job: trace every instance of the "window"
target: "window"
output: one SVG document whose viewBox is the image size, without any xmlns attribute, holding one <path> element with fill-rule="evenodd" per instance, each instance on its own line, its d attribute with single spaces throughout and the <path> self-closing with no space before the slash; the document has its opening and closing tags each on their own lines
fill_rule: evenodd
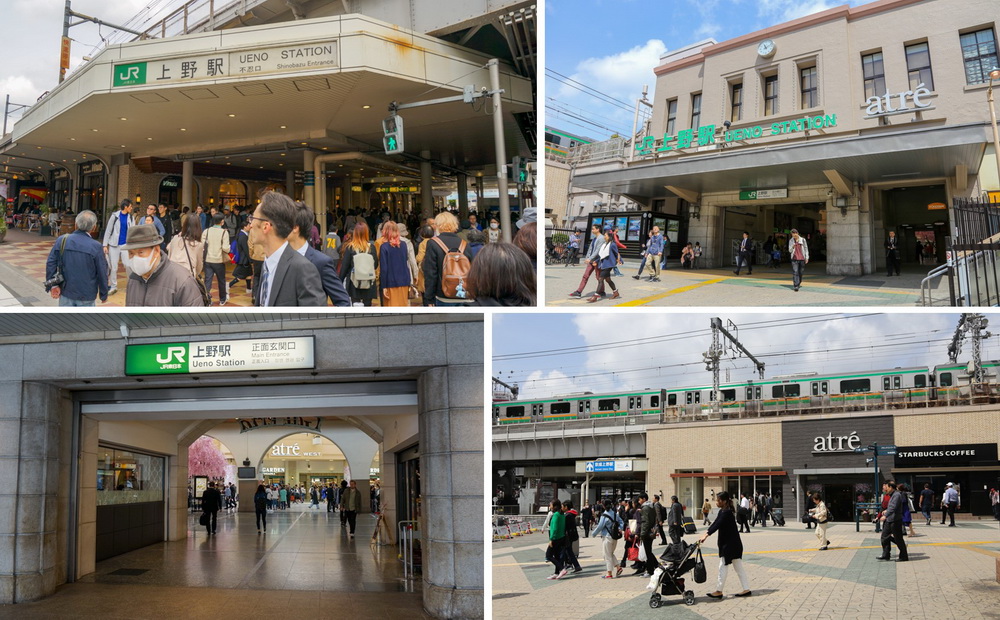
<svg viewBox="0 0 1000 620">
<path fill-rule="evenodd" d="M 780 385 L 772 386 L 772 398 L 783 398 L 798 397 L 800 394 L 800 386 L 797 384 L 786 384 Z"/>
<path fill-rule="evenodd" d="M 700 124 L 702 93 L 692 95 L 692 108 L 691 123 L 690 127 L 693 129 L 699 128 Z"/>
<path fill-rule="evenodd" d="M 853 379 L 851 380 L 842 380 L 840 383 L 840 389 L 841 393 L 858 393 L 870 391 L 870 379 Z"/>
<path fill-rule="evenodd" d="M 666 134 L 669 136 L 673 136 L 675 132 L 677 109 L 677 99 L 672 99 L 667 102 L 667 115 Z"/>
<path fill-rule="evenodd" d="M 742 83 L 736 83 L 731 85 L 731 110 L 730 121 L 734 123 L 740 121 L 742 118 L 743 88 Z"/>
<path fill-rule="evenodd" d="M 893 379 L 893 389 L 900 389 L 901 387 L 901 377 L 899 376 L 894 376 Z"/>
<path fill-rule="evenodd" d="M 560 402 L 551 404 L 550 409 L 550 414 L 566 414 L 571 412 L 571 406 L 569 402 Z"/>
<path fill-rule="evenodd" d="M 578 413 L 581 414 L 584 412 L 584 401 L 578 401 Z"/>
<path fill-rule="evenodd" d="M 932 91 L 934 90 L 929 49 L 929 45 L 925 42 L 906 46 L 905 51 L 909 80 L 909 89 L 916 90 L 921 83 L 927 88 Z"/>
<path fill-rule="evenodd" d="M 540 405 L 534 404 L 532 406 L 532 415 L 539 415 L 541 411 Z"/>
<path fill-rule="evenodd" d="M 599 411 L 615 411 L 619 409 L 619 399 L 603 399 L 598 401 L 598 407 Z"/>
<path fill-rule="evenodd" d="M 700 392 L 686 392 L 686 404 L 700 404 Z"/>
<path fill-rule="evenodd" d="M 525 407 L 523 406 L 512 406 L 506 408 L 506 414 L 505 414 L 507 418 L 520 417 L 524 417 Z"/>
<path fill-rule="evenodd" d="M 939 383 L 941 387 L 948 387 L 953 386 L 952 373 L 949 372 L 945 373 L 940 373 L 940 381 Z"/>
<path fill-rule="evenodd" d="M 813 396 L 817 396 L 824 395 L 828 394 L 828 382 L 813 382 L 811 386 L 812 394 Z"/>
<path fill-rule="evenodd" d="M 817 68 L 814 66 L 800 69 L 801 95 L 801 108 L 805 109 L 815 107 L 819 105 L 818 94 L 818 85 Z"/>
<path fill-rule="evenodd" d="M 976 84 L 988 82 L 989 72 L 998 65 L 998 59 L 995 35 L 991 28 L 981 30 L 960 35 L 960 44 L 962 49 L 967 85 Z"/>
<path fill-rule="evenodd" d="M 764 77 L 764 116 L 776 115 L 778 111 L 778 75 L 773 75 Z"/>
<path fill-rule="evenodd" d="M 877 52 L 871 54 L 862 56 L 865 98 L 880 96 L 887 92 L 885 82 L 882 52 Z"/>
<path fill-rule="evenodd" d="M 163 501 L 164 497 L 164 474 L 165 458 L 100 446 L 97 455 L 97 506 Z"/>
<path fill-rule="evenodd" d="M 726 390 L 721 390 L 721 402 L 732 402 L 736 400 L 736 389 L 728 389 Z"/>
<path fill-rule="evenodd" d="M 677 395 L 675 394 L 669 394 L 667 398 L 668 407 L 669 406 L 676 406 L 677 402 Z"/>
<path fill-rule="evenodd" d="M 659 395 L 655 395 L 650 397 L 650 406 L 651 408 L 655 408 L 660 406 L 660 397 Z"/>
<path fill-rule="evenodd" d="M 914 376 L 914 388 L 926 388 L 926 376 L 922 374 Z"/>
</svg>

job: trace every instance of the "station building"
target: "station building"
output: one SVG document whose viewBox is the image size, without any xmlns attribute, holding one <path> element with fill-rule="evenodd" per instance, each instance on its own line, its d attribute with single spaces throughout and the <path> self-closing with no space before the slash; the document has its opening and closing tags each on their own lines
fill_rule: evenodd
<svg viewBox="0 0 1000 620">
<path fill-rule="evenodd" d="M 640 241 L 654 222 L 676 226 L 676 243 L 701 242 L 707 266 L 722 267 L 735 263 L 735 247 L 745 229 L 760 243 L 772 235 L 785 246 L 792 227 L 809 239 L 811 261 L 824 261 L 830 275 L 863 275 L 885 268 L 884 238 L 893 230 L 902 241 L 902 262 L 918 264 L 916 241 L 933 249 L 934 262 L 944 262 L 948 236 L 953 235 L 955 198 L 988 198 L 1000 189 L 987 94 L 991 70 L 998 65 L 996 6 L 991 0 L 881 0 L 853 8 L 844 5 L 728 40 L 666 55 L 655 69 L 656 84 L 650 128 L 615 153 L 606 169 L 576 174 L 573 185 L 636 201 L 642 207 L 617 219 L 627 224 L 625 243 Z"/>
<path fill-rule="evenodd" d="M 276 187 L 314 207 L 323 228 L 327 208 L 415 209 L 427 215 L 446 205 L 445 197 L 457 192 L 459 209 L 467 213 L 469 192 L 476 191 L 478 209 L 494 206 L 484 194 L 498 188 L 496 146 L 490 97 L 462 101 L 466 86 L 479 92 L 491 86 L 489 62 L 497 58 L 501 96 L 505 157 L 531 158 L 535 150 L 535 7 L 531 2 L 417 2 L 390 0 L 284 2 L 280 0 L 253 0 L 214 4 L 213 13 L 204 14 L 205 2 L 189 2 L 131 42 L 108 46 L 39 99 L 0 140 L 2 178 L 43 184 L 50 191 L 45 201 L 59 210 L 93 209 L 103 222 L 121 199 L 186 206 L 252 206 L 261 187 Z M 382 122 L 390 105 L 457 99 L 401 111 L 404 154 L 384 155 Z"/>
<path fill-rule="evenodd" d="M 0 466 L 7 483 L 0 506 L 0 604 L 19 604 L 49 596 L 62 584 L 113 579 L 113 563 L 153 544 L 160 547 L 139 564 L 170 558 L 144 585 L 197 584 L 236 588 L 242 580 L 260 589 L 340 592 L 346 598 L 395 592 L 410 592 L 413 616 L 424 610 L 438 618 L 483 618 L 483 366 L 481 349 L 463 345 L 483 340 L 482 316 L 288 314 L 230 315 L 100 314 L 5 314 L 0 320 Z M 381 488 L 381 512 L 385 523 L 380 542 L 400 545 L 399 532 L 412 532 L 420 549 L 421 578 L 400 580 L 399 546 L 370 547 L 367 540 L 349 542 L 339 524 L 315 517 L 273 528 L 268 545 L 239 538 L 241 524 L 253 531 L 252 513 L 215 538 L 233 558 L 224 572 L 206 578 L 166 573 L 202 565 L 198 553 L 214 553 L 189 506 L 189 446 L 205 435 L 219 441 L 238 464 L 252 469 L 239 475 L 240 512 L 253 512 L 254 489 L 261 481 L 306 484 L 354 479 L 363 495 L 358 535 L 373 533 L 368 507 L 369 483 L 376 476 Z M 321 557 L 297 583 L 284 580 L 301 544 L 306 559 Z M 276 550 L 287 535 L 292 556 L 269 558 L 266 549 Z M 323 552 L 336 554 L 324 573 Z M 201 486 L 196 478 L 192 495 L 199 500 Z M 368 562 L 340 570 L 346 561 Z"/>
</svg>

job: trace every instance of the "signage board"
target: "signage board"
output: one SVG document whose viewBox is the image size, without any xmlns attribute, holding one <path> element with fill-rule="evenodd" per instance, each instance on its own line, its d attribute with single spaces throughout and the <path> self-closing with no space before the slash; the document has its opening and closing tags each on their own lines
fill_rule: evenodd
<svg viewBox="0 0 1000 620">
<path fill-rule="evenodd" d="M 782 198 L 787 198 L 787 188 L 781 188 L 777 189 L 742 190 L 741 189 L 739 199 L 741 200 L 760 200 Z"/>
<path fill-rule="evenodd" d="M 604 461 L 590 461 L 586 463 L 585 470 L 588 473 L 612 472 L 623 471 L 632 471 L 632 460 L 626 460 L 618 461 L 612 460 Z"/>
<path fill-rule="evenodd" d="M 946 210 L 947 206 L 945 203 L 937 202 L 927 204 L 927 210 Z"/>
<path fill-rule="evenodd" d="M 997 443 L 988 444 L 931 445 L 923 446 L 905 446 L 896 448 L 895 457 L 895 463 L 897 467 L 907 466 L 918 467 L 954 465 L 968 465 L 979 462 L 996 464 L 997 458 Z"/>
<path fill-rule="evenodd" d="M 798 119 L 776 122 L 769 125 L 760 125 L 734 129 L 725 129 L 722 134 L 722 142 L 727 143 L 739 142 L 759 138 L 836 127 L 837 123 L 836 114 L 828 115 L 806 116 Z M 717 145 L 717 133 L 716 124 L 690 129 L 680 130 L 675 137 L 665 134 L 660 138 L 649 136 L 636 140 L 634 147 L 637 155 L 651 155 L 664 152 Z"/>
<path fill-rule="evenodd" d="M 289 338 L 261 338 L 257 339 L 130 345 L 126 345 L 125 376 L 144 375 L 180 374 L 301 369 L 311 369 L 315 367 L 314 336 Z"/>
<path fill-rule="evenodd" d="M 218 52 L 210 54 L 116 64 L 113 68 L 113 88 L 120 87 L 185 83 L 262 74 L 278 74 L 334 67 L 339 65 L 339 52 L 337 39 L 315 43 L 279 46 L 230 52 Z"/>
<path fill-rule="evenodd" d="M 261 470 L 262 474 L 285 474 L 285 467 L 262 467 Z"/>
</svg>

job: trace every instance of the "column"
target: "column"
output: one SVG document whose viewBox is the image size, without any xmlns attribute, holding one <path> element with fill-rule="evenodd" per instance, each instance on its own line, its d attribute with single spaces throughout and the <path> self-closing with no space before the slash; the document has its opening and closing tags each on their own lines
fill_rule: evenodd
<svg viewBox="0 0 1000 620">
<path fill-rule="evenodd" d="M 167 539 L 171 541 L 185 540 L 187 536 L 188 515 L 187 500 L 188 456 L 188 446 L 178 445 L 177 455 L 167 457 L 166 466 L 168 470 L 168 476 L 166 494 L 166 500 L 171 508 L 168 510 Z"/>
<path fill-rule="evenodd" d="M 458 189 L 458 200 L 460 221 L 464 221 L 468 219 L 469 213 L 467 180 L 467 175 L 463 173 L 459 173 L 457 177 Z"/>
<path fill-rule="evenodd" d="M 194 202 L 193 160 L 186 160 L 182 162 L 182 179 L 181 200 L 182 206 L 190 206 L 192 213 L 197 205 Z"/>
<path fill-rule="evenodd" d="M 78 528 L 76 544 L 77 562 L 76 573 L 78 577 L 92 573 L 96 570 L 96 488 L 97 454 L 99 442 L 98 422 L 89 417 L 83 416 L 80 425 L 80 465 L 78 510 L 77 514 Z"/>
<path fill-rule="evenodd" d="M 387 452 L 384 443 L 379 446 L 381 454 L 380 465 L 380 509 L 392 533 L 391 539 L 398 544 L 398 520 L 396 486 L 396 465 L 395 454 Z"/>
<path fill-rule="evenodd" d="M 316 154 L 313 150 L 304 151 L 303 170 L 304 170 L 302 200 L 311 207 L 315 209 L 316 200 L 314 170 L 314 165 Z"/>
<path fill-rule="evenodd" d="M 421 374 L 418 380 L 419 431 L 422 491 L 425 508 L 420 528 L 423 553 L 423 596 L 425 609 L 436 618 L 482 618 L 484 614 L 484 581 L 482 569 L 484 559 L 483 470 L 482 394 L 483 390 L 483 364 L 469 364 L 433 368 Z"/>
<path fill-rule="evenodd" d="M 285 183 L 286 191 L 285 193 L 294 200 L 295 196 L 295 171 L 292 169 L 287 169 L 286 172 L 286 179 Z"/>
<path fill-rule="evenodd" d="M 351 190 L 352 185 L 351 182 L 350 175 L 345 175 L 342 186 L 341 194 L 342 198 L 341 203 L 343 215 L 346 218 L 347 211 L 354 208 L 354 202 Z M 346 230 L 341 232 L 341 236 L 346 233 Z"/>
<path fill-rule="evenodd" d="M 421 215 L 423 219 L 429 218 L 434 216 L 433 201 L 432 173 L 432 166 L 430 160 L 431 155 L 429 151 L 421 151 L 420 155 L 421 159 L 420 165 L 421 185 Z"/>
</svg>

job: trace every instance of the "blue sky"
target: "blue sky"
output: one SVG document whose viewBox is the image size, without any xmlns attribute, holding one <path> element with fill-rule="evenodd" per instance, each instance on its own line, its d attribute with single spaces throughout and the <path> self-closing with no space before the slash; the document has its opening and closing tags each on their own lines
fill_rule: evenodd
<svg viewBox="0 0 1000 620">
<path fill-rule="evenodd" d="M 621 389 L 711 384 L 711 375 L 700 361 L 710 345 L 710 317 L 719 316 L 725 325 L 730 319 L 738 326 L 740 341 L 766 364 L 765 377 L 806 372 L 841 372 L 947 363 L 947 348 L 958 321 L 958 314 L 902 314 L 848 315 L 818 312 L 807 314 L 647 313 L 632 312 L 615 314 L 591 313 L 563 314 L 494 314 L 492 376 L 521 385 L 523 398 L 590 390 L 600 392 Z M 754 378 L 753 365 L 747 358 L 723 361 L 721 379 L 734 381 Z M 587 352 L 499 361 L 499 356 L 531 352 L 552 351 L 587 345 L 596 347 Z M 984 343 L 984 359 L 1000 358 L 1000 338 L 994 337 Z M 662 337 L 674 334 L 680 336 L 651 343 L 620 344 L 625 341 Z M 968 362 L 972 343 L 965 342 L 959 361 Z M 1000 326 L 1000 315 L 992 318 L 994 331 Z"/>
<path fill-rule="evenodd" d="M 631 133 L 635 101 L 641 94 L 643 85 L 648 85 L 652 99 L 655 83 L 652 71 L 662 54 L 708 38 L 723 41 L 807 15 L 845 4 L 855 6 L 869 3 L 873 0 L 568 0 L 546 0 L 545 49 L 546 67 L 627 104 L 622 106 L 602 101 L 556 80 L 547 73 L 545 85 L 546 125 L 596 139 L 606 139 L 614 132 Z M 603 127 L 580 123 L 573 115 L 581 116 Z"/>
</svg>

